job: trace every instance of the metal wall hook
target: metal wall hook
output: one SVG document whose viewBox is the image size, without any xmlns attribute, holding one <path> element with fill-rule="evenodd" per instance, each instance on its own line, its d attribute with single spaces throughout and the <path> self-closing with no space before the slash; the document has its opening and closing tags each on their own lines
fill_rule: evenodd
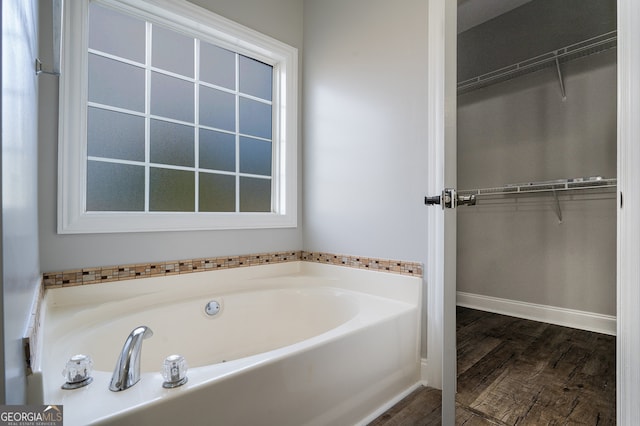
<svg viewBox="0 0 640 426">
<path fill-rule="evenodd" d="M 35 71 L 36 75 L 45 74 L 57 76 L 60 76 L 61 68 L 62 43 L 63 17 L 63 0 L 51 0 L 52 8 L 52 64 L 51 69 L 45 69 L 39 58 L 35 58 Z"/>
<path fill-rule="evenodd" d="M 60 72 L 55 71 L 51 70 L 46 70 L 43 66 L 42 62 L 37 58 L 35 60 L 35 71 L 36 75 L 45 74 L 49 75 L 60 76 Z"/>
</svg>

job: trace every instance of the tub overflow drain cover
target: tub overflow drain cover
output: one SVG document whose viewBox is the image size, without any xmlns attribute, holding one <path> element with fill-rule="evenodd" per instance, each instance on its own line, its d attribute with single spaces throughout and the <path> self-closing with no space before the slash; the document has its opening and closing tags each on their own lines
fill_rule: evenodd
<svg viewBox="0 0 640 426">
<path fill-rule="evenodd" d="M 221 308 L 221 306 L 219 302 L 215 300 L 211 300 L 206 304 L 205 309 L 205 313 L 210 316 L 214 316 L 220 312 Z"/>
</svg>

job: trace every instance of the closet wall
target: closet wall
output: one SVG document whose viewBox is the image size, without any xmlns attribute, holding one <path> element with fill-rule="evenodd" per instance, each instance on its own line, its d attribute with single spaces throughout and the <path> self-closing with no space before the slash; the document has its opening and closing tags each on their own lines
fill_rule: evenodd
<svg viewBox="0 0 640 426">
<path fill-rule="evenodd" d="M 603 52 L 561 64 L 567 98 L 563 101 L 555 68 L 549 68 L 458 96 L 458 190 L 502 186 L 506 184 L 592 176 L 616 178 L 616 49 Z M 458 253 L 457 290 L 464 293 L 609 315 L 616 315 L 616 209 L 615 192 L 608 189 L 558 193 L 563 221 L 557 217 L 554 193 L 481 201 L 477 205 L 458 209 Z M 547 0 L 535 0 L 526 5 L 469 31 L 489 33 L 486 39 L 515 41 L 518 31 L 529 28 L 530 40 L 520 39 L 523 48 L 504 47 L 503 56 L 490 49 L 495 62 L 503 61 L 503 66 L 526 58 L 513 59 L 524 53 L 534 55 L 531 44 L 535 44 L 534 32 L 559 34 L 560 43 L 574 43 L 572 37 L 585 37 L 585 31 L 607 32 L 615 22 L 615 1 L 589 0 L 573 11 L 600 10 L 588 25 L 568 18 L 545 21 L 545 16 L 556 16 L 547 9 L 553 5 Z M 459 45 L 459 77 L 468 78 L 472 72 L 465 68 L 464 51 Z M 550 38 L 537 48 L 549 50 L 558 48 Z M 508 19 L 527 17 L 527 22 Z M 460 44 L 470 34 L 459 36 Z"/>
</svg>

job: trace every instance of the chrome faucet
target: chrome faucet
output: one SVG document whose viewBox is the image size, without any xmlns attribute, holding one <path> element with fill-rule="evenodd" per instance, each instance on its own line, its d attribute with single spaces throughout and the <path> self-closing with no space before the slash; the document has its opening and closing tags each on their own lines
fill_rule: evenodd
<svg viewBox="0 0 640 426">
<path fill-rule="evenodd" d="M 113 373 L 109 388 L 112 391 L 121 391 L 133 386 L 140 380 L 140 359 L 143 340 L 152 336 L 153 334 L 152 330 L 146 326 L 139 326 L 130 333 L 121 351 Z"/>
</svg>

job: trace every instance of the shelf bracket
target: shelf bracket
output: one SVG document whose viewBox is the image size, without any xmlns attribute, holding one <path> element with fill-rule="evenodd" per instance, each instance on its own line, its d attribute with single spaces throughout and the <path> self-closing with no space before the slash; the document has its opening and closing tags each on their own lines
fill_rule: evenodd
<svg viewBox="0 0 640 426">
<path fill-rule="evenodd" d="M 555 201 L 555 211 L 558 218 L 559 223 L 562 223 L 563 219 L 562 216 L 562 212 L 557 191 L 554 190 L 553 192 Z"/>
<path fill-rule="evenodd" d="M 563 80 L 563 77 L 560 65 L 559 59 L 557 54 L 556 53 L 555 60 L 556 68 L 559 82 L 561 91 L 562 99 L 563 103 L 567 99 Z"/>
</svg>

